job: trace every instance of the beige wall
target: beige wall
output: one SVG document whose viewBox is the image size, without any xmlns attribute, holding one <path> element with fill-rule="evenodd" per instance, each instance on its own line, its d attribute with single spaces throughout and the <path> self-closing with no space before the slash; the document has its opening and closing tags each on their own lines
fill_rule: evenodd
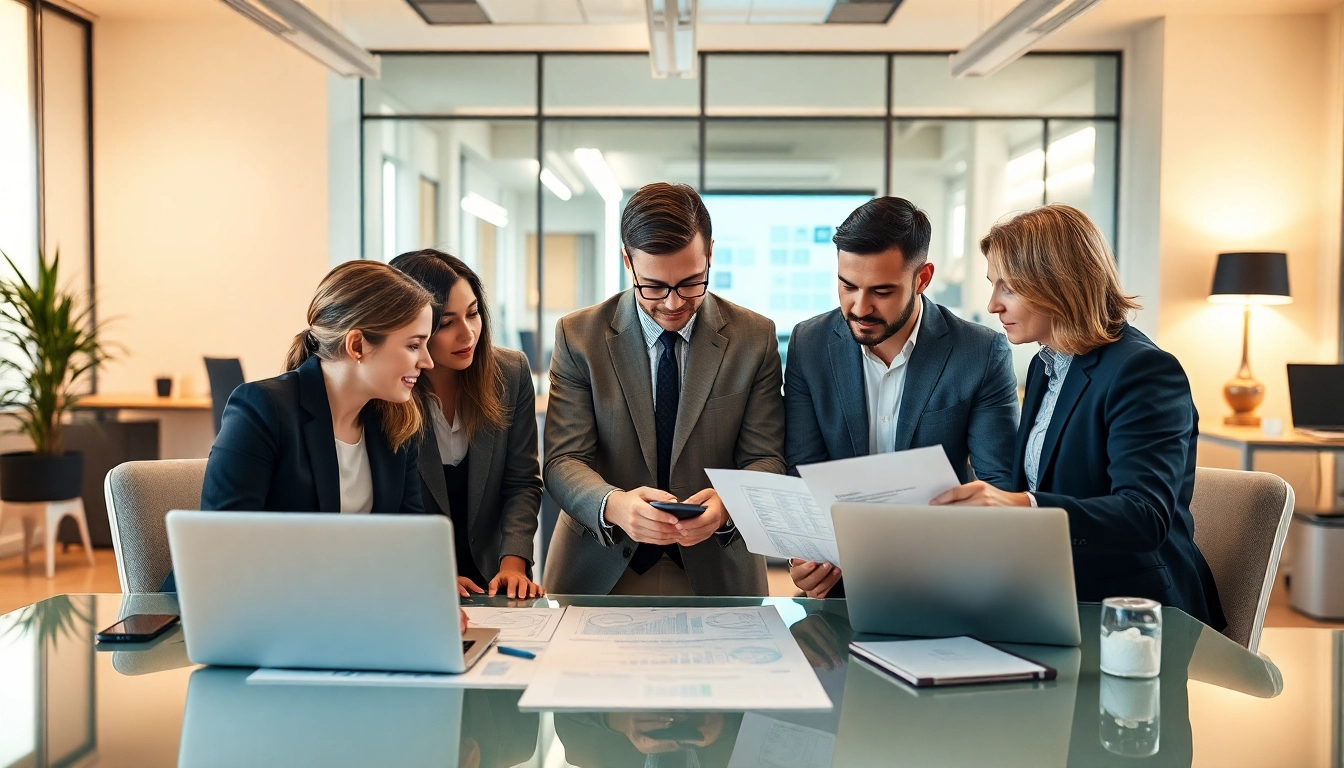
<svg viewBox="0 0 1344 768">
<path fill-rule="evenodd" d="M 95 145 L 97 284 L 102 317 L 116 318 L 107 335 L 128 347 L 128 354 L 100 372 L 101 392 L 149 392 L 157 375 L 176 375 L 185 393 L 208 393 L 202 356 L 239 356 L 249 380 L 276 375 L 292 336 L 304 326 L 304 311 L 317 283 L 328 268 L 327 156 L 327 72 L 320 64 L 268 34 L 221 3 L 216 12 L 192 20 L 101 20 L 95 27 Z"/>
</svg>

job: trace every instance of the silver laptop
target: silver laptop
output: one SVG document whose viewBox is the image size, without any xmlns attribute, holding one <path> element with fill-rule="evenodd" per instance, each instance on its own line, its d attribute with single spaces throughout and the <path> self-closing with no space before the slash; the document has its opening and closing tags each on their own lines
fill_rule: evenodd
<svg viewBox="0 0 1344 768">
<path fill-rule="evenodd" d="M 462 673 L 483 655 L 499 634 L 494 629 L 472 629 L 460 634 L 453 539 L 450 521 L 443 516 L 171 511 L 166 520 L 187 654 L 192 663 L 252 667 Z"/>
<path fill-rule="evenodd" d="M 1067 515 L 1061 508 L 930 506 L 836 503 L 832 513 L 843 572 L 850 623 L 856 632 L 935 637 L 970 635 L 985 641 L 1077 646 L 1081 643 Z"/>
</svg>

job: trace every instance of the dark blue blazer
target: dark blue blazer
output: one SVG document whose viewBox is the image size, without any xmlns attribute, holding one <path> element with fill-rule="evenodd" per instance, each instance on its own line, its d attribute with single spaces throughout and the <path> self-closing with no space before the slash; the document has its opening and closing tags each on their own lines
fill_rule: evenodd
<svg viewBox="0 0 1344 768">
<path fill-rule="evenodd" d="M 895 451 L 941 444 L 962 483 L 970 479 L 971 468 L 976 477 L 999 487 L 1011 481 L 1013 440 L 1018 424 L 1017 382 L 1006 337 L 992 330 L 964 319 L 923 297 L 922 323 L 908 367 L 898 418 Z M 786 428 L 785 457 L 791 475 L 799 465 L 869 455 L 869 423 L 860 345 L 854 340 L 840 308 L 797 324 L 789 342 L 785 375 Z"/>
<path fill-rule="evenodd" d="M 319 358 L 311 357 L 298 368 L 274 378 L 240 385 L 230 396 L 222 416 L 221 427 L 210 452 L 202 489 L 201 510 L 340 513 L 340 480 L 332 417 Z M 394 452 L 386 438 L 373 402 L 362 411 L 364 438 L 373 484 L 373 513 L 424 514 L 417 463 L 417 440 L 413 439 Z M 170 572 L 162 591 L 175 591 L 175 580 Z"/>
<path fill-rule="evenodd" d="M 1141 332 L 1126 323 L 1118 340 L 1072 360 L 1043 443 L 1036 496 L 1041 507 L 1060 507 L 1068 511 L 1078 600 L 1092 602 L 1113 596 L 1144 596 L 1177 608 L 1220 631 L 1226 625 L 1212 574 L 1193 539 L 1194 523 L 1189 508 L 1195 477 L 1198 418 L 1186 375 L 1175 357 L 1159 348 Z M 1039 356 L 1029 366 L 1022 420 L 1017 436 L 1013 491 L 1027 491 L 1024 460 L 1027 438 L 1043 400 L 1048 384 Z"/>
</svg>

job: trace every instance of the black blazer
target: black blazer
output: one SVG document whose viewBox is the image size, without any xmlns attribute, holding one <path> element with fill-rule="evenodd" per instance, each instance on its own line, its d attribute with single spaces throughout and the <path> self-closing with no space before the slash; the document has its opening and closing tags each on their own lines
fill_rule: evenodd
<svg viewBox="0 0 1344 768">
<path fill-rule="evenodd" d="M 205 473 L 200 509 L 209 510 L 340 513 L 340 480 L 331 412 L 319 359 L 312 356 L 297 369 L 274 378 L 240 385 L 230 396 L 222 416 L 221 429 L 212 446 Z M 394 453 L 388 443 L 373 403 L 363 410 L 364 439 L 373 483 L 373 513 L 424 514 L 417 465 L 417 440 L 412 439 Z M 175 591 L 175 580 L 170 572 L 162 591 Z"/>
<path fill-rule="evenodd" d="M 1144 596 L 1177 608 L 1220 631 L 1226 625 L 1212 574 L 1193 539 L 1194 523 L 1189 508 L 1194 485 L 1198 418 L 1187 379 L 1179 362 L 1127 323 L 1117 341 L 1075 358 L 1069 368 L 1042 446 L 1036 499 L 1041 507 L 1060 507 L 1068 511 L 1078 600 L 1093 602 L 1112 596 Z M 1041 406 L 1048 384 L 1039 356 L 1029 365 L 1023 414 L 1018 431 L 1014 475 L 1015 491 L 1027 491 L 1024 461 L 1027 438 Z"/>
<path fill-rule="evenodd" d="M 500 561 L 504 555 L 517 555 L 531 564 L 542 494 L 534 387 L 527 358 L 518 351 L 495 348 L 503 384 L 501 396 L 508 413 L 509 424 L 505 429 L 481 428 L 471 441 L 468 452 L 467 530 L 454 533 L 469 536 L 470 550 L 479 573 L 488 581 L 498 574 Z M 433 423 L 428 418 L 419 452 L 419 467 L 424 505 L 428 512 L 450 515 L 448 492 Z"/>
</svg>

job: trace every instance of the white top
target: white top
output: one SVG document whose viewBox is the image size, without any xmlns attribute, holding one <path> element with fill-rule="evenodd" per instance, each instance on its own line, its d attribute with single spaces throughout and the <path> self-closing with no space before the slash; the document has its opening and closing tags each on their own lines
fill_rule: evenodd
<svg viewBox="0 0 1344 768">
<path fill-rule="evenodd" d="M 430 409 L 433 430 L 441 460 L 443 465 L 457 466 L 467 454 L 469 446 L 465 431 L 461 424 L 461 420 L 455 410 L 453 422 L 449 425 L 440 405 L 436 402 Z"/>
<path fill-rule="evenodd" d="M 340 512 L 344 514 L 366 514 L 372 512 L 373 502 L 373 486 L 370 466 L 363 436 L 358 443 L 352 445 L 336 439 L 335 443 L 340 477 Z"/>
<path fill-rule="evenodd" d="M 864 382 L 869 420 L 869 455 L 895 451 L 896 430 L 909 360 L 915 347 L 922 322 L 923 310 L 922 305 L 915 325 L 908 340 L 889 365 L 885 363 L 866 345 L 861 345 L 863 364 Z"/>
</svg>

